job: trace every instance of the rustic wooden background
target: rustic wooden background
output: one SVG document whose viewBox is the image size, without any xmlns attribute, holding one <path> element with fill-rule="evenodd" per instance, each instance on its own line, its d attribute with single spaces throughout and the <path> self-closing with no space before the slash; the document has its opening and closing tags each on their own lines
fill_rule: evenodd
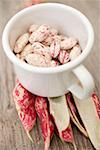
<svg viewBox="0 0 100 150">
<path fill-rule="evenodd" d="M 41 137 L 41 133 L 38 122 L 34 129 L 33 134 L 34 143 L 32 144 L 29 140 L 18 118 L 12 97 L 12 92 L 15 82 L 15 76 L 13 68 L 11 64 L 5 55 L 3 51 L 1 40 L 2 38 L 2 32 L 5 25 L 9 19 L 11 17 L 17 12 L 25 7 L 25 2 L 27 2 L 27 0 L 0 0 L 0 150 L 43 150 L 43 141 Z M 93 51 L 86 61 L 85 64 L 94 77 L 96 85 L 96 89 L 99 95 L 100 95 L 100 47 L 100 15 L 99 17 L 100 11 L 100 0 L 53 0 L 48 2 L 61 2 L 68 5 L 72 6 L 78 9 L 82 12 L 89 18 L 93 25 L 95 33 L 95 41 L 93 49 Z M 73 127 L 74 134 L 75 140 L 78 150 L 95 150 L 92 146 L 90 141 L 80 134 L 76 127 Z M 55 134 L 51 143 L 51 150 L 73 150 L 73 146 L 70 144 L 64 143 L 63 144 Z"/>
</svg>

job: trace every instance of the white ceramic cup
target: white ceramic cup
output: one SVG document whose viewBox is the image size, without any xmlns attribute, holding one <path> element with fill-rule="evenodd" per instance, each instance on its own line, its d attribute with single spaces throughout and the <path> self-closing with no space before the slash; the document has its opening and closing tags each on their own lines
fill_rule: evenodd
<svg viewBox="0 0 100 150">
<path fill-rule="evenodd" d="M 91 49 L 93 44 L 94 38 L 94 34 L 92 26 L 88 19 L 80 12 L 77 10 L 71 7 L 62 4 L 54 3 L 43 3 L 45 4 L 40 4 L 32 6 L 23 10 L 19 12 L 14 16 L 13 16 L 7 24 L 4 30 L 2 39 L 3 45 L 4 50 L 9 59 L 11 60 L 14 65 L 15 71 L 19 80 L 26 89 L 35 94 L 47 97 L 51 97 L 60 96 L 70 91 L 74 94 L 77 98 L 82 99 L 89 97 L 91 93 L 94 89 L 94 83 L 93 79 L 91 75 L 88 71 L 82 64 L 92 49 Z M 39 67 L 35 67 L 20 61 L 13 53 L 13 48 L 16 40 L 22 33 L 26 32 L 29 27 L 29 26 L 34 23 L 39 24 L 47 24 L 58 29 L 62 34 L 72 36 L 78 38 L 78 39 L 83 50 L 82 54 L 75 60 L 72 61 L 66 64 L 60 66 L 47 68 Z"/>
</svg>

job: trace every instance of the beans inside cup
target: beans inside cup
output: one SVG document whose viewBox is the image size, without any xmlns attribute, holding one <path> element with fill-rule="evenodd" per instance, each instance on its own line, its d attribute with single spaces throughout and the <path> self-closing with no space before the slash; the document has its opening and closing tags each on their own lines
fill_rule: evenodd
<svg viewBox="0 0 100 150">
<path fill-rule="evenodd" d="M 78 40 L 76 38 L 67 36 L 60 34 L 58 30 L 54 28 L 44 24 L 42 25 L 35 24 L 31 25 L 26 33 L 22 34 L 16 41 L 15 43 L 14 50 L 13 50 L 15 54 L 20 60 L 25 62 L 29 64 L 34 66 L 45 67 L 55 67 L 59 65 L 62 65 L 69 62 L 74 60 L 75 59 L 81 54 L 82 50 Z"/>
</svg>

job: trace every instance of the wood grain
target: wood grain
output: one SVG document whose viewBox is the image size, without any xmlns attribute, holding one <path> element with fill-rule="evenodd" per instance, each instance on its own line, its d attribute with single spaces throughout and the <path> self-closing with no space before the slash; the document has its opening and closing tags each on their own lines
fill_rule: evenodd
<svg viewBox="0 0 100 150">
<path fill-rule="evenodd" d="M 15 82 L 15 76 L 14 71 L 11 64 L 5 55 L 3 51 L 1 40 L 2 36 L 2 32 L 5 25 L 10 18 L 11 17 L 17 12 L 25 7 L 25 2 L 27 2 L 27 0 L 0 0 L 0 150 L 43 150 L 43 140 L 41 137 L 41 133 L 38 121 L 37 120 L 37 124 L 32 132 L 34 143 L 32 144 L 27 137 L 25 132 L 18 118 L 12 98 L 12 92 Z M 85 64 L 94 77 L 96 85 L 96 89 L 99 95 L 100 95 L 100 47 L 100 15 L 99 17 L 100 11 L 100 0 L 55 0 L 57 1 L 52 0 L 48 2 L 58 2 L 66 4 L 74 7 L 78 9 L 86 15 L 90 20 L 91 21 L 94 28 L 95 34 L 95 42 L 93 47 L 93 51 L 85 62 Z M 75 140 L 78 150 L 94 150 L 93 146 L 91 145 L 90 141 L 80 134 L 76 127 L 73 126 L 73 129 Z M 53 140 L 52 140 L 50 149 L 53 150 L 73 150 L 73 146 L 70 144 L 66 143 L 62 143 L 56 135 L 54 135 Z"/>
</svg>

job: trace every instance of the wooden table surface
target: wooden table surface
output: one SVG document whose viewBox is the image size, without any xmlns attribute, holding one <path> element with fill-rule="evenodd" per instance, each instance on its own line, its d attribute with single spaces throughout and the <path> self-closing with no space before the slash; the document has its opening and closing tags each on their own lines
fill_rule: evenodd
<svg viewBox="0 0 100 150">
<path fill-rule="evenodd" d="M 4 54 L 1 41 L 3 28 L 9 19 L 11 17 L 17 12 L 22 9 L 24 8 L 24 3 L 28 1 L 26 0 L 0 0 L 0 150 L 43 150 L 43 141 L 41 137 L 41 133 L 38 122 L 34 129 L 33 134 L 34 143 L 32 144 L 29 140 L 19 120 L 12 97 L 12 91 L 15 84 L 15 74 L 12 65 Z M 95 80 L 96 85 L 96 89 L 99 95 L 100 95 L 100 15 L 99 17 L 100 11 L 100 0 L 55 0 L 57 1 L 52 0 L 48 2 L 63 2 L 63 3 L 74 7 L 78 9 L 86 15 L 90 20 L 91 21 L 94 28 L 95 34 L 95 41 L 92 53 L 90 55 L 87 59 L 85 63 L 88 69 L 92 74 Z M 93 146 L 92 146 L 90 141 L 83 136 L 77 129 L 76 127 L 73 127 L 73 129 L 75 140 L 78 150 L 94 150 Z M 73 146 L 70 144 L 66 143 L 62 143 L 56 135 L 54 135 L 53 140 L 52 140 L 50 149 L 53 150 L 73 150 Z"/>
</svg>

